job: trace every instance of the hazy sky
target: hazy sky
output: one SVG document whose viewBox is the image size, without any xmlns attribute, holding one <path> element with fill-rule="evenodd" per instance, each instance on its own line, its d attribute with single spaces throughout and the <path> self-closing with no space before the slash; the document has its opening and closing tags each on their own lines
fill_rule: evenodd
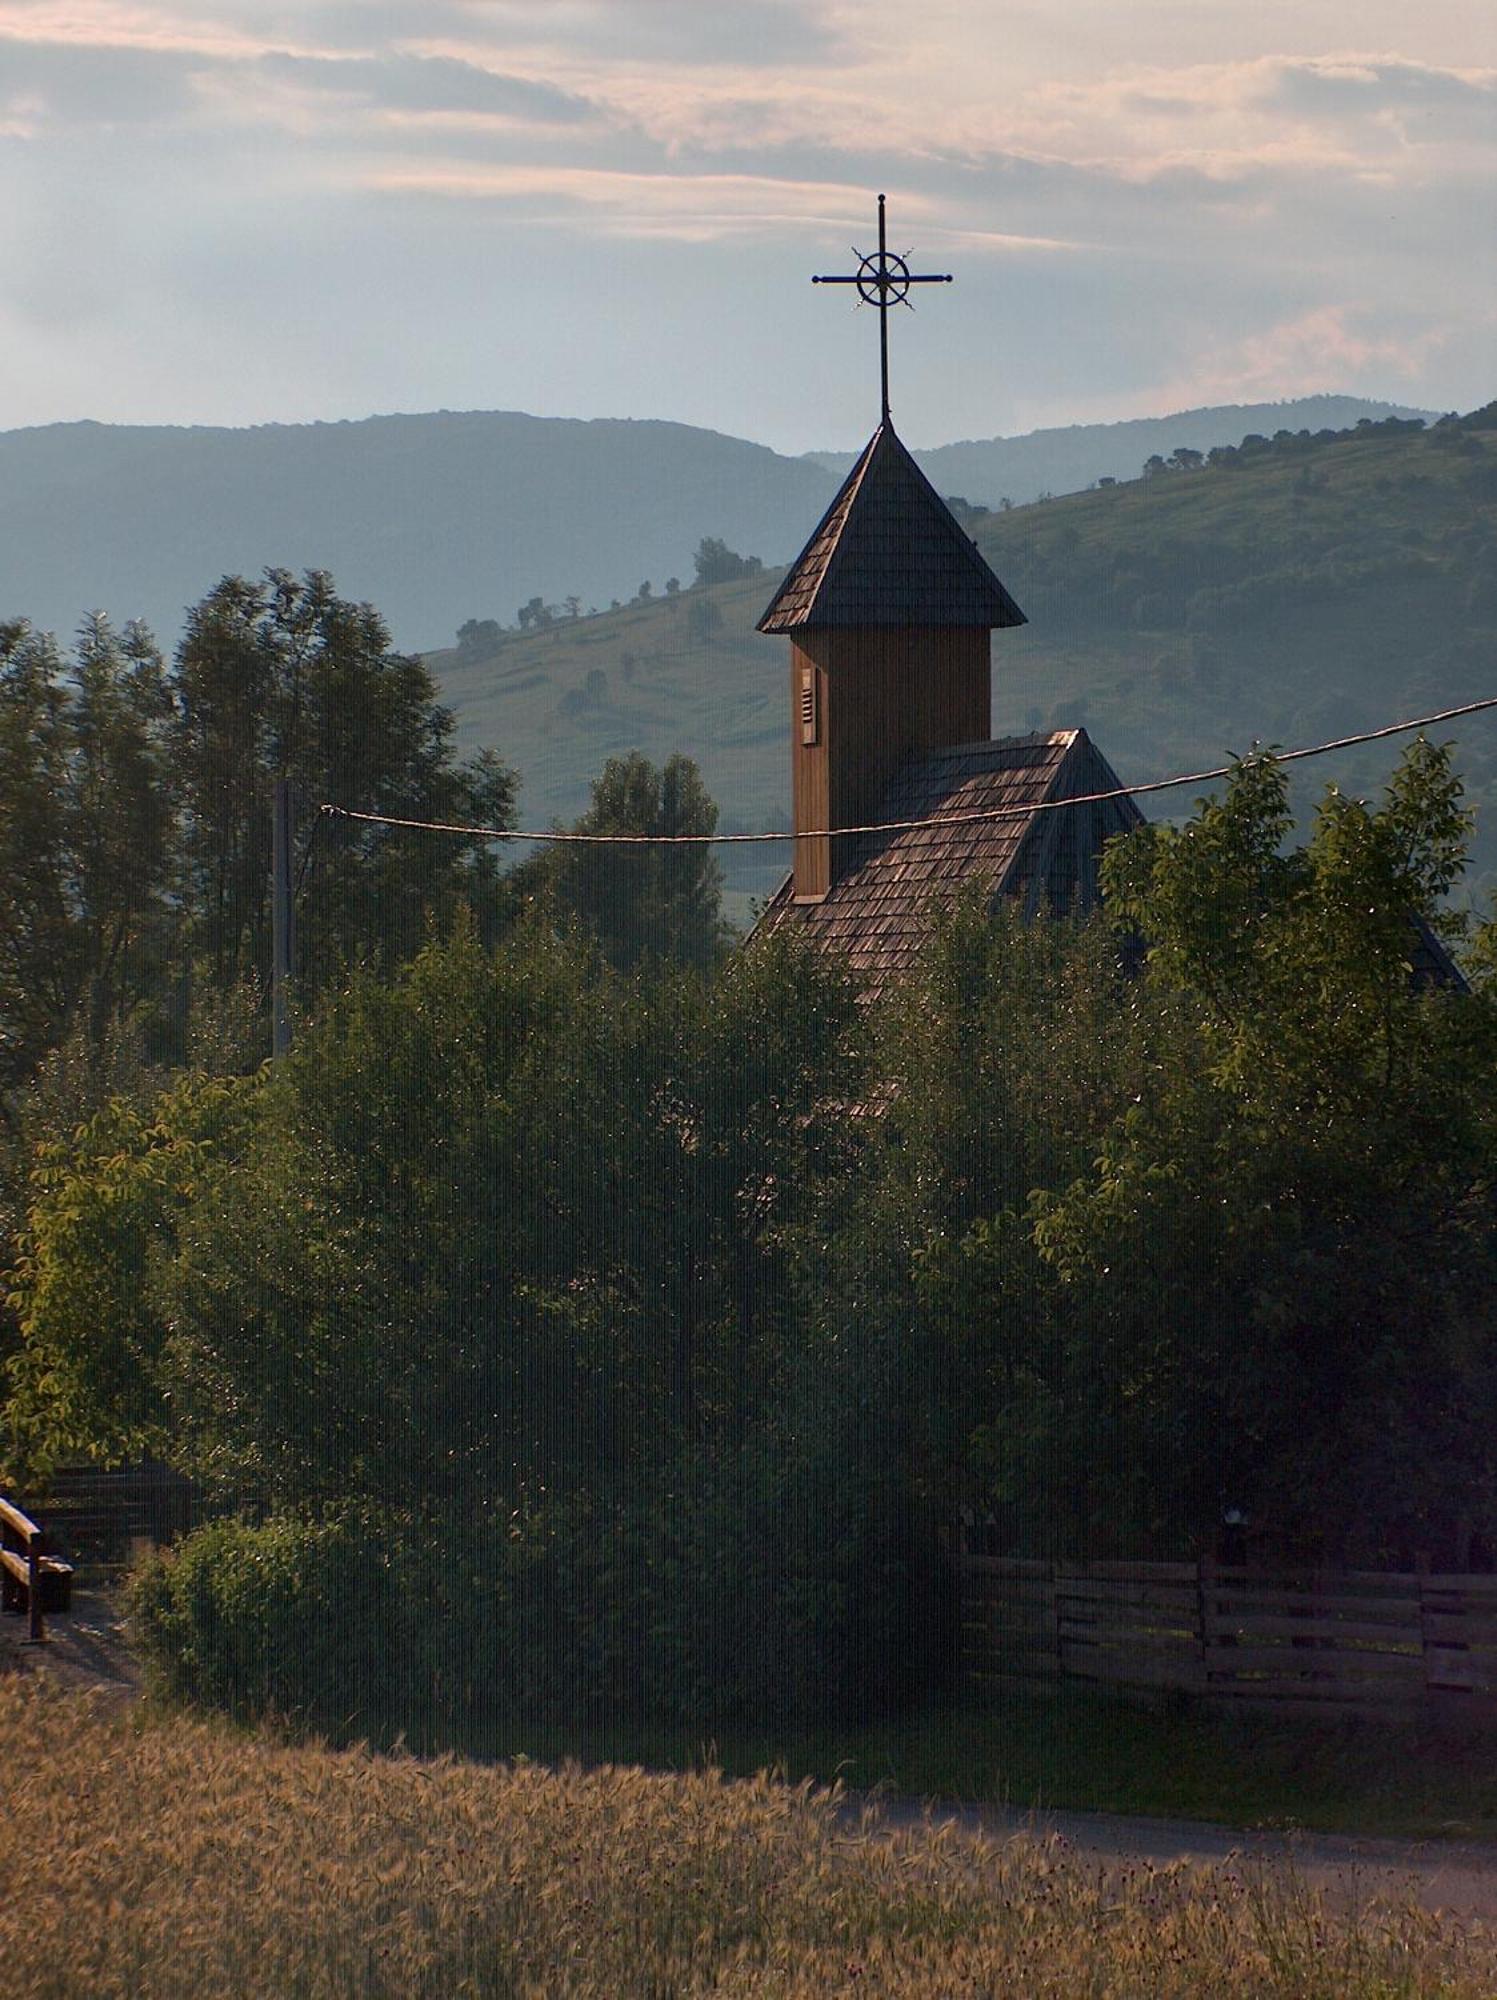
<svg viewBox="0 0 1497 2000">
<path fill-rule="evenodd" d="M 65 419 L 247 423 L 448 407 L 681 419 L 793 449 L 854 445 L 877 419 L 876 316 L 807 281 L 872 242 L 875 191 L 888 191 L 893 246 L 957 277 L 892 326 L 894 417 L 912 444 L 1333 389 L 1462 409 L 1497 395 L 1497 0 L 658 0 L 160 0 L 0 0 L 0 428 Z"/>
</svg>

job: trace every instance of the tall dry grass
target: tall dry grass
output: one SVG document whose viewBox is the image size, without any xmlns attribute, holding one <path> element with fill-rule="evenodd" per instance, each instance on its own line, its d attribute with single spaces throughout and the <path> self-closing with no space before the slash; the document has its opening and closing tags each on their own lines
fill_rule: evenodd
<svg viewBox="0 0 1497 2000">
<path fill-rule="evenodd" d="M 1097 1872 L 1057 1844 L 1024 1840 L 986 1847 L 929 1830 L 871 1839 L 848 1825 L 829 1800 L 769 1782 L 377 1756 L 248 1738 L 220 1725 L 113 1710 L 14 1678 L 0 1681 L 0 1989 L 10 1996 L 209 2000 L 214 1996 L 546 1996 L 687 1996 L 968 1995 L 1141 1996 L 1477 1996 L 1497 1992 L 1497 1944 L 1473 1929 L 1462 1934 L 1409 1906 L 1338 1916 L 1288 1875 L 1225 1869 Z"/>
</svg>

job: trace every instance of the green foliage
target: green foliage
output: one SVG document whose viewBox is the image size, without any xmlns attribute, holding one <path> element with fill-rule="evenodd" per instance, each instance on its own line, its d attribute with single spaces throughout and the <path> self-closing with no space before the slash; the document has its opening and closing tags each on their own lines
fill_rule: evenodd
<svg viewBox="0 0 1497 2000">
<path fill-rule="evenodd" d="M 480 659 L 490 656 L 497 648 L 502 638 L 502 629 L 496 619 L 475 619 L 469 618 L 459 627 L 456 634 L 459 653 L 467 658 Z"/>
<path fill-rule="evenodd" d="M 259 583 L 228 577 L 190 614 L 174 673 L 181 716 L 175 740 L 184 798 L 193 949 L 210 962 L 217 985 L 268 975 L 272 787 L 276 775 L 288 776 L 303 803 L 457 823 L 509 824 L 515 780 L 491 755 L 459 767 L 452 758 L 452 717 L 437 704 L 432 679 L 419 659 L 394 652 L 377 612 L 338 597 L 327 574 L 269 570 Z M 304 885 L 301 984 L 314 990 L 342 964 L 367 958 L 388 965 L 412 954 L 433 917 L 446 918 L 464 901 L 486 908 L 495 895 L 495 870 L 483 844 L 456 839 L 434 848 L 396 830 L 337 821 L 304 829 L 315 843 Z"/>
<path fill-rule="evenodd" d="M 1497 1139 L 1497 1018 L 1488 995 L 1421 990 L 1411 978 L 1416 916 L 1430 917 L 1457 870 L 1464 818 L 1444 753 L 1417 743 L 1376 810 L 1328 793 L 1307 846 L 1286 854 L 1283 772 L 1254 760 L 1182 830 L 1153 829 L 1110 854 L 1105 873 L 1118 919 L 1136 925 L 1149 943 L 1149 983 L 1178 1008 L 1190 1042 L 1103 1132 L 1095 1168 L 1035 1202 L 1036 1242 L 1058 1277 L 1060 1325 L 1106 1359 L 1110 1393 L 1086 1420 L 1111 1470 L 1146 1478 L 1156 1531 L 1203 1535 L 1222 1506 L 1245 1507 L 1260 1528 L 1310 1552 L 1406 1560 L 1441 1545 L 1453 1566 L 1475 1532 L 1491 1537 L 1496 1470 L 1483 1438 L 1494 1381 L 1494 1237 L 1485 1202 Z"/>
<path fill-rule="evenodd" d="M 34 633 L 22 622 L 0 627 L 0 1092 L 22 1081 L 79 1020 L 98 1042 L 162 976 L 176 924 L 169 900 L 173 874 L 176 790 L 170 739 L 172 703 L 160 657 L 144 629 L 134 625 L 121 637 L 99 615 L 84 622 L 71 658 L 64 661 L 49 635 Z"/>
<path fill-rule="evenodd" d="M 339 1737 L 448 1742 L 483 1720 L 584 1725 L 633 1717 L 710 1729 L 771 1714 L 785 1721 L 856 1720 L 908 1693 L 924 1660 L 910 1639 L 947 1637 L 923 1594 L 916 1625 L 899 1568 L 869 1546 L 876 1524 L 850 1504 L 832 1513 L 809 1510 L 793 1469 L 766 1453 L 717 1470 L 705 1466 L 678 1492 L 597 1503 L 578 1498 L 513 1510 L 493 1495 L 454 1512 L 369 1503 L 211 1522 L 144 1566 L 133 1585 L 131 1618 L 158 1691 L 250 1721 L 274 1716 Z"/>
<path fill-rule="evenodd" d="M 165 1450 L 174 1435 L 165 1364 L 166 1330 L 157 1289 L 176 1246 L 179 1220 L 198 1197 L 203 1176 L 232 1169 L 257 1087 L 252 1083 L 189 1078 L 146 1109 L 117 1097 L 68 1140 L 42 1146 L 32 1177 L 22 1252 L 13 1275 L 20 1341 L 9 1362 L 6 1456 L 36 1477 L 62 1458 L 96 1458 L 106 1463 Z"/>
<path fill-rule="evenodd" d="M 152 1583 L 157 1650 L 201 1695 L 322 1717 L 427 1701 L 448 1717 L 504 1669 L 534 1713 L 692 1718 L 881 1713 L 933 1684 L 955 1654 L 931 1556 L 937 1528 L 964 1504 L 993 1515 L 1018 1551 L 1153 1556 L 1213 1547 L 1225 1507 L 1245 1510 L 1261 1547 L 1316 1560 L 1464 1564 L 1478 1539 L 1497 1548 L 1497 1461 L 1486 1420 L 1496 1386 L 1497 993 L 1417 987 L 1415 936 L 1459 871 L 1466 816 L 1445 752 L 1417 743 L 1375 807 L 1329 792 L 1307 843 L 1290 849 L 1282 770 L 1254 758 L 1181 829 L 1144 829 L 1107 856 L 1108 917 L 1032 924 L 972 893 L 946 915 L 912 978 L 869 1011 L 802 937 L 772 936 L 703 971 L 649 957 L 616 968 L 584 931 L 535 911 L 490 947 L 469 923 L 390 977 L 351 977 L 274 1074 L 114 1107 L 51 1160 L 31 1199 L 14 1384 L 31 1453 L 148 1443 L 270 1516 L 263 1529 L 216 1530 Z M 340 1592 L 386 1604 L 391 1563 L 440 1615 L 350 1629 Z M 255 1590 L 260 1558 L 310 1582 Z M 301 1660 L 289 1634 L 320 1614 L 326 1626 Z"/>
<path fill-rule="evenodd" d="M 538 894 L 564 915 L 582 922 L 613 964 L 626 969 L 647 957 L 702 968 L 714 962 L 727 944 L 721 909 L 722 871 L 707 842 L 676 847 L 643 843 L 636 846 L 556 845 L 517 873 L 515 885 L 522 894 Z M 638 752 L 609 758 L 592 786 L 592 803 L 573 829 L 577 833 L 677 838 L 715 833 L 719 815 L 693 761 L 676 753 L 658 768 Z"/>
<path fill-rule="evenodd" d="M 705 586 L 734 581 L 759 574 L 764 566 L 758 557 L 742 557 L 732 550 L 719 538 L 707 537 L 700 543 L 693 558 L 696 585 Z"/>
<path fill-rule="evenodd" d="M 1477 458 L 1432 441 L 1437 434 L 1398 420 L 1341 434 L 1230 448 L 1201 471 L 1128 481 L 972 518 L 969 531 L 1031 621 L 994 639 L 994 733 L 1085 724 L 1125 780 L 1214 767 L 1257 740 L 1303 745 L 1490 694 L 1497 619 L 1475 607 L 1497 604 L 1489 585 L 1497 522 L 1497 430 L 1462 429 Z M 503 742 L 525 769 L 529 814 L 570 822 L 582 808 L 590 778 L 623 738 L 657 763 L 687 743 L 730 825 L 784 825 L 789 810 L 785 641 L 753 631 L 777 578 L 766 575 L 689 592 L 683 618 L 671 619 L 665 606 L 635 606 L 543 638 L 514 634 L 481 670 L 444 654 L 432 663 L 470 741 Z M 1497 734 L 1488 716 L 1453 725 L 1469 801 L 1481 814 L 1473 839 L 1471 889 L 1489 901 L 1497 872 Z M 1397 746 L 1366 745 L 1325 766 L 1302 765 L 1292 795 L 1297 814 L 1308 815 L 1327 768 L 1349 794 L 1375 794 L 1396 762 Z M 642 667 L 608 711 L 554 729 L 556 695 L 628 648 Z M 767 894 L 784 873 L 777 850 L 741 849 L 724 856 L 729 889 Z"/>
</svg>

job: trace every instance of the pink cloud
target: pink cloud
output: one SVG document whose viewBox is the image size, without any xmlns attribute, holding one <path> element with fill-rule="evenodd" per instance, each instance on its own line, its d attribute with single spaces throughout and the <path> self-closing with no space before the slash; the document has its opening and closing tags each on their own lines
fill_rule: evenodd
<svg viewBox="0 0 1497 2000">
<path fill-rule="evenodd" d="M 1300 396 L 1361 378 L 1369 370 L 1411 381 L 1420 380 L 1428 363 L 1447 341 L 1446 329 L 1434 326 L 1399 335 L 1374 335 L 1357 330 L 1354 307 L 1344 304 L 1325 304 L 1202 356 L 1200 362 L 1154 393 L 1168 406 L 1194 402 L 1252 400 Z"/>
</svg>

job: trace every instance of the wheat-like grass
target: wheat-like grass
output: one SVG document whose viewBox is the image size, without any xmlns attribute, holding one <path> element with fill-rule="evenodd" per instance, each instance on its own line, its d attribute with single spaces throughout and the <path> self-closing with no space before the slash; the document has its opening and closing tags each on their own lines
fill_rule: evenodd
<svg viewBox="0 0 1497 2000">
<path fill-rule="evenodd" d="M 1497 1990 L 1497 1944 L 1480 1928 L 1445 1925 L 1410 1904 L 1339 1915 L 1285 1871 L 1085 1866 L 1058 1841 L 981 1842 L 929 1828 L 877 1837 L 851 1826 L 829 1798 L 769 1781 L 392 1757 L 248 1737 L 212 1723 L 111 1708 L 15 1677 L 0 1680 L 0 1988 L 14 2000 L 210 2000 L 216 1995 L 318 2000 L 325 1996 L 544 1996 L 779 1996 L 794 2000 L 838 1994 L 1060 1996 L 1300 1996 L 1489 1995 Z"/>
</svg>

